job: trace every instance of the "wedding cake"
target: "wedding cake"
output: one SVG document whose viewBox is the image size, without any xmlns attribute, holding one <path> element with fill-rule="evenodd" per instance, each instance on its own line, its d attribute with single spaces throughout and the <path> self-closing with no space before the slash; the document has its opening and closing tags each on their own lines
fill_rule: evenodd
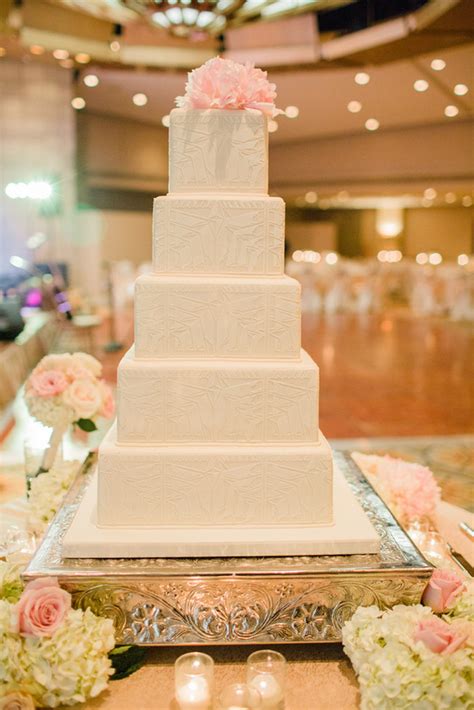
<svg viewBox="0 0 474 710">
<path fill-rule="evenodd" d="M 317 530 L 333 526 L 333 454 L 318 426 L 318 368 L 300 344 L 300 285 L 284 273 L 284 202 L 268 195 L 268 106 L 273 104 L 273 94 L 268 101 L 257 100 L 244 108 L 195 108 L 184 104 L 170 113 L 169 156 L 169 194 L 155 198 L 153 224 L 153 272 L 137 279 L 135 294 L 135 344 L 119 364 L 117 420 L 99 449 L 96 526 L 110 541 L 120 528 L 131 530 L 149 544 L 152 537 L 156 554 L 195 555 L 308 553 Z M 252 71 L 270 87 L 262 71 L 246 67 L 245 71 Z"/>
</svg>

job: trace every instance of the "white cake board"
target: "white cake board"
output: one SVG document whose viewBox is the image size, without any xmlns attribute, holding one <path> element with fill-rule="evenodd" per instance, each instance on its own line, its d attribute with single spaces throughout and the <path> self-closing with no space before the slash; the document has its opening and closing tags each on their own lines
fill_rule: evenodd
<svg viewBox="0 0 474 710">
<path fill-rule="evenodd" d="M 284 556 L 299 555 L 336 555 L 378 553 L 380 548 L 379 537 L 342 474 L 334 467 L 334 523 L 329 526 L 301 527 L 209 528 L 176 528 L 166 527 L 148 528 L 126 527 L 117 528 L 97 527 L 96 520 L 97 474 L 94 475 L 68 531 L 63 540 L 62 557 L 70 558 L 236 557 Z"/>
</svg>

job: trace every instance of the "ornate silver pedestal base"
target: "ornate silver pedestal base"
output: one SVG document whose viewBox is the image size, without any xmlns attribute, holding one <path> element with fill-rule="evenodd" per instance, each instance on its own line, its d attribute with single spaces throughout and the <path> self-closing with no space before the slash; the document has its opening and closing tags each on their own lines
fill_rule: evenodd
<svg viewBox="0 0 474 710">
<path fill-rule="evenodd" d="M 383 608 L 399 603 L 415 603 L 419 601 L 432 569 L 411 542 L 355 464 L 347 455 L 335 453 L 336 462 L 381 536 L 380 554 L 277 558 L 125 559 L 61 559 L 62 539 L 85 491 L 90 476 L 83 470 L 76 481 L 25 574 L 27 581 L 46 574 L 58 577 L 61 585 L 73 594 L 75 605 L 114 618 L 118 643 L 147 645 L 198 644 L 257 644 L 339 641 L 341 627 L 359 605 L 376 604 Z"/>
</svg>

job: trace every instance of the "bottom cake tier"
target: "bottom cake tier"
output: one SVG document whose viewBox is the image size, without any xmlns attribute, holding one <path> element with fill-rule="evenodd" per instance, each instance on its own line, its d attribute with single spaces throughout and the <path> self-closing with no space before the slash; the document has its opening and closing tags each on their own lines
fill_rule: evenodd
<svg viewBox="0 0 474 710">
<path fill-rule="evenodd" d="M 332 450 L 321 433 L 315 444 L 240 446 L 221 445 L 157 446 L 116 444 L 116 427 L 112 427 L 100 448 L 98 474 L 97 523 L 99 527 L 158 527 L 207 528 L 232 527 L 244 528 L 330 525 L 333 521 L 333 491 Z"/>
</svg>

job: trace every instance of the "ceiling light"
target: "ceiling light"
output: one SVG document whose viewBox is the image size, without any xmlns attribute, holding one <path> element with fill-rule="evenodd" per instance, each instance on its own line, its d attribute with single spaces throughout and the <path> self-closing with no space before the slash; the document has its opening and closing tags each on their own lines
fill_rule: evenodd
<svg viewBox="0 0 474 710">
<path fill-rule="evenodd" d="M 427 188 L 426 190 L 425 188 L 424 195 L 425 199 L 430 200 L 431 200 L 435 199 L 437 195 L 437 191 L 433 188 Z"/>
<path fill-rule="evenodd" d="M 121 46 L 119 41 L 117 40 L 112 40 L 109 45 L 110 49 L 112 52 L 116 52 L 120 51 Z"/>
<path fill-rule="evenodd" d="M 133 103 L 137 106 L 144 106 L 148 103 L 148 98 L 146 94 L 142 93 L 136 93 L 132 98 Z"/>
<path fill-rule="evenodd" d="M 370 80 L 370 76 L 368 73 L 364 72 L 357 72 L 354 78 L 355 83 L 359 85 L 366 85 L 368 84 Z"/>
<path fill-rule="evenodd" d="M 81 64 L 86 64 L 90 62 L 90 55 L 86 53 L 80 52 L 82 53 L 77 53 L 75 56 L 75 61 Z"/>
<path fill-rule="evenodd" d="M 96 87 L 99 83 L 99 79 L 97 75 L 93 74 L 89 74 L 84 77 L 83 81 L 86 86 L 92 88 L 92 87 Z"/>
<path fill-rule="evenodd" d="M 164 115 L 162 118 L 161 123 L 162 121 L 162 125 L 168 128 L 170 125 L 170 115 Z"/>
<path fill-rule="evenodd" d="M 55 59 L 62 60 L 66 59 L 69 57 L 69 53 L 67 50 L 63 49 L 57 49 L 53 51 L 53 56 Z"/>
<path fill-rule="evenodd" d="M 449 105 L 445 107 L 444 113 L 446 117 L 454 117 L 458 115 L 459 113 L 459 109 L 454 105 Z"/>
<path fill-rule="evenodd" d="M 452 192 L 449 192 L 445 194 L 445 199 L 446 203 L 451 204 L 455 203 L 457 198 L 456 199 L 456 194 Z"/>
<path fill-rule="evenodd" d="M 434 252 L 429 255 L 428 260 L 430 264 L 435 265 L 440 265 L 443 260 L 442 256 L 440 253 Z"/>
<path fill-rule="evenodd" d="M 278 129 L 278 123 L 274 120 L 270 119 L 268 122 L 268 131 L 269 133 L 273 133 L 277 131 Z"/>
<path fill-rule="evenodd" d="M 71 102 L 71 105 L 74 109 L 79 110 L 83 109 L 86 105 L 84 98 L 80 97 L 74 97 Z"/>
<path fill-rule="evenodd" d="M 307 203 L 314 204 L 317 200 L 317 193 L 313 191 L 308 191 L 305 195 L 305 199 Z"/>
<path fill-rule="evenodd" d="M 419 79 L 414 82 L 413 86 L 416 92 L 424 92 L 429 88 L 429 84 L 426 80 L 422 79 Z"/>
<path fill-rule="evenodd" d="M 366 129 L 370 131 L 374 131 L 378 129 L 380 125 L 379 121 L 377 119 L 373 118 L 369 118 L 365 123 L 365 125 Z"/>
<path fill-rule="evenodd" d="M 444 60 L 440 59 L 433 59 L 431 63 L 431 68 L 436 71 L 441 71 L 446 67 L 446 63 Z"/>
<path fill-rule="evenodd" d="M 39 56 L 40 55 L 44 54 L 45 50 L 44 46 L 38 45 L 32 45 L 31 44 L 30 49 L 31 54 Z"/>
<path fill-rule="evenodd" d="M 359 101 L 353 100 L 348 103 L 347 107 L 348 111 L 352 113 L 356 113 L 360 112 L 362 108 L 362 105 Z"/>
<path fill-rule="evenodd" d="M 463 266 L 467 265 L 469 262 L 469 256 L 466 254 L 460 254 L 457 259 L 457 261 L 458 265 Z"/>
<path fill-rule="evenodd" d="M 295 106 L 287 106 L 285 110 L 285 113 L 288 118 L 297 118 L 299 114 L 299 108 Z"/>
<path fill-rule="evenodd" d="M 418 254 L 417 254 L 415 258 L 416 262 L 421 265 L 428 263 L 428 254 L 423 252 Z"/>
<path fill-rule="evenodd" d="M 455 85 L 454 89 L 454 93 L 459 96 L 463 96 L 467 94 L 469 90 L 468 86 L 464 84 L 460 83 Z"/>
<path fill-rule="evenodd" d="M 466 207 L 468 207 L 472 206 L 473 202 L 472 197 L 469 195 L 465 195 L 462 199 L 462 205 Z"/>
</svg>

